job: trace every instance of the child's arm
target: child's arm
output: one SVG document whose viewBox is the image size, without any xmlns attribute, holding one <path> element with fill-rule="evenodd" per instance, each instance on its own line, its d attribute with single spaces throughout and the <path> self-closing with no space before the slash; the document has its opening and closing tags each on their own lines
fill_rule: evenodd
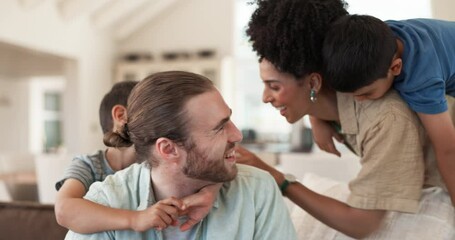
<svg viewBox="0 0 455 240">
<path fill-rule="evenodd" d="M 417 113 L 424 126 L 433 146 L 436 156 L 438 168 L 447 188 L 453 204 L 455 207 L 455 129 L 450 115 L 447 111 L 439 114 L 429 114 Z"/>
<path fill-rule="evenodd" d="M 330 124 L 325 121 L 319 119 L 315 117 L 310 116 L 310 120 L 312 128 L 313 136 L 315 142 L 321 150 L 334 154 L 340 157 L 341 156 L 340 152 L 336 149 L 334 142 L 332 138 L 334 137 L 337 141 L 341 142 L 343 141 L 343 137 L 338 133 L 336 131 Z"/>
<path fill-rule="evenodd" d="M 82 183 L 74 179 L 67 179 L 58 192 L 55 205 L 55 212 L 58 223 L 63 226 L 75 232 L 82 233 L 91 233 L 112 230 L 123 230 L 128 229 L 136 231 L 144 231 L 153 228 L 159 227 L 156 221 L 153 217 L 156 211 L 154 205 L 142 211 L 135 211 L 110 208 L 82 198 L 86 192 Z M 221 184 L 207 186 L 197 193 L 186 198 L 183 201 L 177 200 L 172 201 L 173 205 L 181 210 L 187 209 L 185 211 L 190 218 L 187 223 L 181 226 L 182 230 L 187 230 L 200 221 L 208 214 L 218 193 Z M 182 202 L 185 201 L 185 206 Z"/>
<path fill-rule="evenodd" d="M 157 210 L 153 206 L 143 211 L 134 211 L 110 208 L 82 198 L 86 193 L 84 185 L 79 181 L 75 179 L 67 179 L 58 192 L 55 205 L 55 211 L 57 222 L 61 225 L 75 232 L 82 233 L 92 233 L 101 231 L 131 229 L 137 231 L 142 231 L 163 225 L 157 221 L 157 219 L 150 217 L 155 215 Z M 180 200 L 175 200 L 171 202 L 166 202 L 167 204 L 171 203 L 177 207 L 182 208 L 183 204 Z M 178 216 L 176 211 L 175 216 Z"/>
</svg>

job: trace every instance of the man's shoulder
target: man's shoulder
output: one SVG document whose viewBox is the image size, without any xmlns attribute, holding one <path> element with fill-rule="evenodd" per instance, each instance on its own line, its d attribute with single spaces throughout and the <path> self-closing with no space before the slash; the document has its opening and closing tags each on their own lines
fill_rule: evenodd
<svg viewBox="0 0 455 240">
<path fill-rule="evenodd" d="M 135 163 L 124 169 L 119 171 L 114 174 L 107 176 L 103 182 L 96 182 L 91 185 L 89 191 L 86 196 L 87 199 L 106 205 L 120 208 L 133 209 L 137 207 L 136 204 L 140 201 L 142 197 L 148 194 L 148 192 L 150 177 L 147 167 L 142 164 Z"/>
<path fill-rule="evenodd" d="M 247 165 L 241 164 L 237 164 L 238 172 L 238 177 L 250 178 L 270 178 L 271 176 L 269 173 L 261 169 Z"/>
<path fill-rule="evenodd" d="M 119 179 L 123 179 L 126 181 L 129 179 L 133 178 L 137 178 L 141 176 L 144 171 L 147 172 L 148 172 L 148 170 L 144 163 L 140 164 L 138 163 L 134 163 L 129 166 L 123 169 L 118 171 L 113 174 L 108 176 L 106 179 L 107 180 L 108 178 L 112 180 Z"/>
<path fill-rule="evenodd" d="M 240 185 L 249 185 L 247 186 L 256 185 L 271 185 L 275 184 L 275 181 L 271 175 L 267 172 L 258 168 L 242 164 L 237 164 L 238 171 L 237 176 L 233 181 L 239 184 Z"/>
</svg>

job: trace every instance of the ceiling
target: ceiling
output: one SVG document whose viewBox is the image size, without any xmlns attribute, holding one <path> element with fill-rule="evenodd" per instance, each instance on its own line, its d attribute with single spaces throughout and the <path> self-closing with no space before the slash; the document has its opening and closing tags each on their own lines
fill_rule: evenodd
<svg viewBox="0 0 455 240">
<path fill-rule="evenodd" d="M 15 77 L 13 78 L 5 78 L 4 80 L 19 78 L 21 77 L 34 76 L 62 75 L 64 71 L 64 65 L 69 59 L 62 58 L 48 53 L 45 53 L 34 50 L 0 42 L 0 76 Z"/>
<path fill-rule="evenodd" d="M 69 20 L 84 16 L 88 16 L 94 25 L 98 28 L 107 29 L 111 29 L 116 40 L 120 41 L 127 38 L 133 33 L 140 28 L 161 14 L 166 10 L 174 6 L 179 2 L 184 0 L 18 0 L 23 7 L 28 8 L 35 7 L 46 1 L 52 1 L 56 4 L 56 8 L 64 20 Z"/>
</svg>

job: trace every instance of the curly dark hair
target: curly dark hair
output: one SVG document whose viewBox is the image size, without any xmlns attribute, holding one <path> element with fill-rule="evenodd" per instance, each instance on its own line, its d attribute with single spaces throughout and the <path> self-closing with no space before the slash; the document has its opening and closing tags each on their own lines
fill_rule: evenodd
<svg viewBox="0 0 455 240">
<path fill-rule="evenodd" d="M 325 34 L 333 21 L 339 17 L 349 14 L 346 9 L 347 5 L 343 0 L 254 0 L 258 7 L 253 13 L 248 25 L 246 32 L 252 42 L 253 50 L 256 51 L 260 59 L 265 58 L 273 64 L 281 71 L 290 73 L 297 77 L 301 77 L 313 72 L 322 72 L 322 46 Z"/>
</svg>

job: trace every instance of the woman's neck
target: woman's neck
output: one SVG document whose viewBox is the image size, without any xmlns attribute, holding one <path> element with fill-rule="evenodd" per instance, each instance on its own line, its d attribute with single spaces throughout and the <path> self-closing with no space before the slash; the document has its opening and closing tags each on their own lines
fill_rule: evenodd
<svg viewBox="0 0 455 240">
<path fill-rule="evenodd" d="M 336 92 L 333 90 L 332 90 L 325 89 L 321 90 L 312 111 L 311 111 L 310 115 L 322 120 L 339 122 L 339 117 L 337 103 L 337 99 Z"/>
</svg>

